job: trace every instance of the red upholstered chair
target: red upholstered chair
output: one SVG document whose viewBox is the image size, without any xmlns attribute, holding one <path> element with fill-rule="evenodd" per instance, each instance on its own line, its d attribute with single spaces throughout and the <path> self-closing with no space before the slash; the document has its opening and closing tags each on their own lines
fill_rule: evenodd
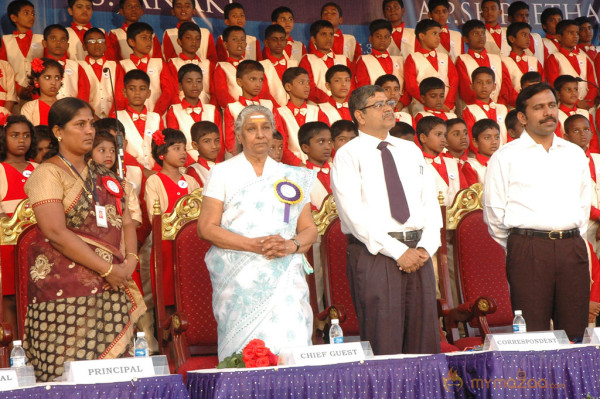
<svg viewBox="0 0 600 399">
<path fill-rule="evenodd" d="M 217 326 L 212 307 L 212 286 L 204 258 L 211 245 L 210 243 L 199 238 L 196 228 L 202 200 L 202 191 L 199 189 L 179 200 L 171 214 L 160 215 L 160 204 L 155 204 L 155 212 L 152 225 L 155 276 L 163 276 L 163 255 L 173 257 L 174 288 L 175 296 L 175 314 L 167 315 L 164 303 L 162 278 L 154 278 L 155 308 L 160 352 L 168 356 L 172 370 L 184 375 L 190 370 L 215 367 L 218 363 L 217 352 Z M 172 254 L 163 254 L 162 240 L 172 240 Z"/>
</svg>

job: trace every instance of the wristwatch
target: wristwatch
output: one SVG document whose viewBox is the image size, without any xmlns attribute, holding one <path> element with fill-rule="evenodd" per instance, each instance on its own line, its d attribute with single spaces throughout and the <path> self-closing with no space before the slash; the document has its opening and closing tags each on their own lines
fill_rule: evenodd
<svg viewBox="0 0 600 399">
<path fill-rule="evenodd" d="M 300 244 L 298 240 L 294 238 L 292 239 L 291 239 L 296 246 L 296 250 L 293 252 L 296 253 L 298 252 L 300 248 Z"/>
</svg>

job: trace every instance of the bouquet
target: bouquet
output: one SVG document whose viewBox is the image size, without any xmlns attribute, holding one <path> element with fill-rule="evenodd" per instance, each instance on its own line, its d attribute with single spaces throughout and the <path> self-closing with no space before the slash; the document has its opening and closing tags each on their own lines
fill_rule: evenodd
<svg viewBox="0 0 600 399">
<path fill-rule="evenodd" d="M 274 355 L 269 348 L 266 347 L 264 341 L 257 339 L 252 339 L 246 346 L 241 353 L 235 353 L 220 362 L 217 367 L 218 369 L 229 368 L 249 368 L 275 366 L 278 364 L 278 356 Z"/>
</svg>

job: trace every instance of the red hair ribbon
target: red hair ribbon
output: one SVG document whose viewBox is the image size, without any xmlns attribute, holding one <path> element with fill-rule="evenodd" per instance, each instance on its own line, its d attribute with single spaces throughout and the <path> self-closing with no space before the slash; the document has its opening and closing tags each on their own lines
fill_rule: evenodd
<svg viewBox="0 0 600 399">
<path fill-rule="evenodd" d="M 45 69 L 44 65 L 44 61 L 40 58 L 38 57 L 33 60 L 31 66 L 32 64 L 32 70 L 37 73 L 41 73 Z"/>
<path fill-rule="evenodd" d="M 155 131 L 152 137 L 153 140 L 156 145 L 159 146 L 165 144 L 165 139 L 164 134 L 160 131 Z"/>
</svg>

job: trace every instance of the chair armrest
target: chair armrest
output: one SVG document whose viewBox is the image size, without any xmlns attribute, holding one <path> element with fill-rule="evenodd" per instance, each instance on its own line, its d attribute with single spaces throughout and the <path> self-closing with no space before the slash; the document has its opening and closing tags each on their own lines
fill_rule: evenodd
<svg viewBox="0 0 600 399">
<path fill-rule="evenodd" d="M 6 322 L 0 322 L 0 346 L 7 346 L 11 344 L 12 342 L 13 334 L 12 329 L 10 324 Z"/>
<path fill-rule="evenodd" d="M 446 317 L 450 315 L 450 309 L 447 303 L 444 299 L 438 298 L 437 301 L 437 311 L 438 317 Z"/>
</svg>

